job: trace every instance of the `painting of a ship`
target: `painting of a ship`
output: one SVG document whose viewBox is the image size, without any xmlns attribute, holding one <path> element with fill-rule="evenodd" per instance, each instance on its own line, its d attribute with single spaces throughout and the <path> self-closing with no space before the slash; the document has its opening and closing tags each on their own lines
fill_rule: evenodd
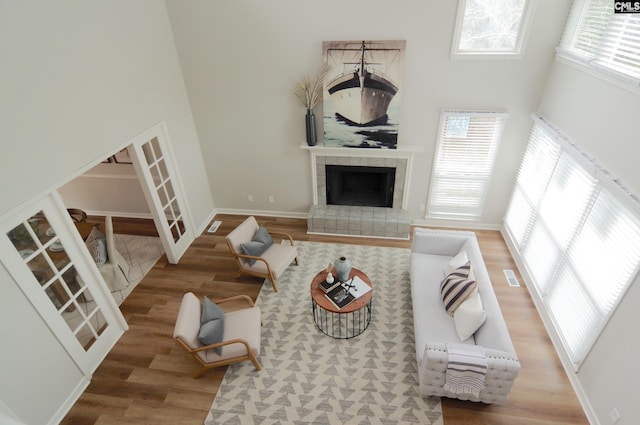
<svg viewBox="0 0 640 425">
<path fill-rule="evenodd" d="M 390 106 L 398 94 L 404 48 L 404 41 L 357 41 L 337 42 L 324 42 L 325 65 L 332 71 L 325 83 L 325 143 L 329 145 L 394 148 L 397 141 L 397 116 L 391 117 Z M 332 136 L 331 125 L 351 127 L 351 131 L 340 129 Z M 345 140 L 335 140 L 336 135 Z"/>
</svg>

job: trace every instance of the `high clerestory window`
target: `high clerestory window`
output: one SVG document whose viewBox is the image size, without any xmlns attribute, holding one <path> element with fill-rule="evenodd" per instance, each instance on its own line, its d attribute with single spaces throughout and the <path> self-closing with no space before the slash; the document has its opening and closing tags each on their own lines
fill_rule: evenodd
<svg viewBox="0 0 640 425">
<path fill-rule="evenodd" d="M 458 6 L 458 13 L 452 49 L 452 57 L 457 58 L 487 57 L 487 56 L 519 58 L 528 25 L 530 12 L 534 0 L 460 0 Z"/>
<path fill-rule="evenodd" d="M 640 13 L 625 13 L 610 0 L 575 0 L 572 8 L 558 52 L 561 57 L 576 61 L 596 70 L 633 83 L 637 86 L 640 81 Z"/>
</svg>

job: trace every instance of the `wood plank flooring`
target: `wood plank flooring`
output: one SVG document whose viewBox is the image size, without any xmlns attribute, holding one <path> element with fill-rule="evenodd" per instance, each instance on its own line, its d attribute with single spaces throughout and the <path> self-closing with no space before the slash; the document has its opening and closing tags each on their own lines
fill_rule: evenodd
<svg viewBox="0 0 640 425">
<path fill-rule="evenodd" d="M 205 233 L 196 239 L 177 265 L 168 264 L 164 255 L 120 307 L 130 327 L 96 371 L 89 386 L 61 423 L 67 425 L 138 425 L 142 424 L 167 425 L 202 425 L 225 372 L 225 367 L 211 370 L 198 380 L 192 377 L 199 365 L 172 339 L 173 326 L 182 294 L 188 291 L 218 299 L 244 293 L 256 299 L 262 283 L 260 279 L 249 277 L 236 278 L 235 267 L 223 237 L 246 217 L 220 214 L 215 219 L 223 222 L 215 234 Z M 498 231 L 477 231 L 478 237 L 485 261 L 522 366 L 522 370 L 506 403 L 498 406 L 447 399 L 442 400 L 445 425 L 502 425 L 589 424 L 569 382 L 519 273 Z M 411 241 L 306 235 L 306 220 L 266 217 L 256 218 L 270 230 L 290 233 L 295 240 L 401 247 L 410 248 Z M 150 221 L 114 218 L 115 233 L 150 235 L 158 234 Z M 522 285 L 518 288 L 508 287 L 502 269 L 513 269 Z"/>
</svg>

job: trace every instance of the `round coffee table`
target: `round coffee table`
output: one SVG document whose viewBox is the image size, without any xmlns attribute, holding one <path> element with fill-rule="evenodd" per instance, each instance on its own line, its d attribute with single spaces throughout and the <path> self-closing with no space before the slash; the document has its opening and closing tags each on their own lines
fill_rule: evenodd
<svg viewBox="0 0 640 425">
<path fill-rule="evenodd" d="M 347 339 L 355 337 L 359 335 L 366 330 L 370 323 L 372 312 L 372 301 L 373 289 L 344 307 L 339 309 L 325 296 L 325 292 L 318 287 L 318 284 L 326 279 L 327 271 L 323 270 L 316 275 L 312 281 L 310 286 L 310 290 L 312 301 L 312 308 L 314 321 L 318 329 L 325 334 L 337 339 Z M 373 284 L 367 275 L 363 272 L 355 268 L 352 268 L 349 278 L 357 276 L 367 284 L 373 288 Z"/>
</svg>

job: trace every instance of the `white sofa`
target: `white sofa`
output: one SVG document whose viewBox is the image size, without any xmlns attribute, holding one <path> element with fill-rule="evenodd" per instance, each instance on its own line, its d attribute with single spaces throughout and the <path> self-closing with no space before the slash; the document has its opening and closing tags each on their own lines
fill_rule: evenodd
<svg viewBox="0 0 640 425">
<path fill-rule="evenodd" d="M 505 323 L 475 236 L 474 232 L 436 230 L 416 228 L 413 235 L 410 269 L 416 351 L 419 373 L 419 392 L 424 395 L 449 397 L 500 405 L 506 400 L 514 381 L 520 370 L 520 365 Z M 475 333 L 464 341 L 460 340 L 453 319 L 445 310 L 441 296 L 440 285 L 445 276 L 445 270 L 452 260 L 461 250 L 465 251 L 478 284 L 478 290 L 487 319 Z M 448 362 L 447 343 L 472 344 L 484 347 L 487 360 L 487 369 L 484 386 L 477 397 L 469 394 L 458 394 L 444 390 L 445 378 Z"/>
</svg>

